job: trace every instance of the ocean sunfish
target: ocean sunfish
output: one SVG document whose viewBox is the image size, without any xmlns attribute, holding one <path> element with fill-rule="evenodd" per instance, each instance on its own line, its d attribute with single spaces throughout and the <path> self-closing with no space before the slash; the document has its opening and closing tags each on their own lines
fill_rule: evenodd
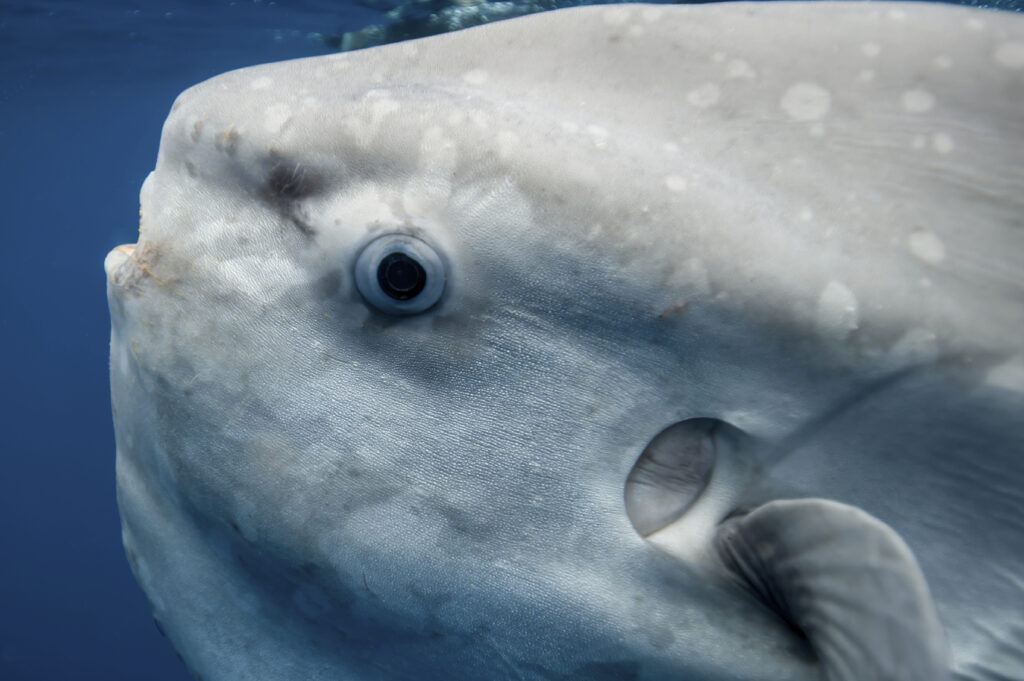
<svg viewBox="0 0 1024 681">
<path fill-rule="evenodd" d="M 156 168 L 142 186 L 140 239 L 107 255 L 118 494 L 127 556 L 162 628 L 197 679 L 220 680 L 800 681 L 1024 679 L 1024 16 L 944 5 L 801 2 L 672 6 L 621 5 L 557 11 L 403 44 L 237 70 L 197 85 L 178 97 L 165 124 Z"/>
</svg>

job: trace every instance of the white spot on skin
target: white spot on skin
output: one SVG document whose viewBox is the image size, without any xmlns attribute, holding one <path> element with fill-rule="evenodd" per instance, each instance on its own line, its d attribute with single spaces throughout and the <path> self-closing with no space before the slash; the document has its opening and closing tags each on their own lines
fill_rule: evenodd
<svg viewBox="0 0 1024 681">
<path fill-rule="evenodd" d="M 993 60 L 1002 67 L 1015 70 L 1024 69 L 1024 42 L 1006 42 L 997 47 L 993 54 Z"/>
<path fill-rule="evenodd" d="M 721 91 L 719 85 L 712 83 L 707 83 L 687 93 L 686 99 L 689 104 L 698 108 L 707 108 L 717 103 L 720 97 Z"/>
<path fill-rule="evenodd" d="M 890 355 L 897 365 L 906 366 L 932 362 L 937 359 L 939 354 L 936 334 L 924 328 L 913 328 L 906 332 L 889 350 Z"/>
<path fill-rule="evenodd" d="M 677 144 L 670 142 L 666 142 L 663 147 L 665 152 L 674 154 L 679 152 L 679 147 Z"/>
<path fill-rule="evenodd" d="M 902 21 L 907 18 L 907 14 L 904 10 L 900 9 L 890 9 L 886 15 L 891 19 L 897 21 Z"/>
<path fill-rule="evenodd" d="M 1019 357 L 1004 363 L 991 368 L 986 374 L 985 379 L 986 384 L 1011 391 L 1024 393 L 1024 358 Z"/>
<path fill-rule="evenodd" d="M 465 73 L 462 77 L 465 82 L 472 85 L 481 85 L 487 82 L 489 76 L 486 70 L 480 69 L 474 69 Z"/>
<path fill-rule="evenodd" d="M 800 211 L 798 215 L 798 219 L 802 222 L 811 222 L 814 216 L 813 211 L 810 207 L 804 206 Z"/>
<path fill-rule="evenodd" d="M 881 46 L 876 43 L 871 42 L 865 43 L 861 46 L 861 53 L 866 57 L 871 58 L 877 57 L 881 52 Z"/>
<path fill-rule="evenodd" d="M 816 84 L 807 82 L 801 82 L 793 85 L 786 91 L 780 101 L 780 107 L 795 121 L 811 121 L 823 118 L 829 111 L 831 104 L 831 96 L 829 91 Z"/>
<path fill-rule="evenodd" d="M 605 11 L 603 14 L 604 23 L 610 26 L 619 26 L 625 24 L 629 19 L 631 15 L 631 11 L 627 8 L 623 7 L 615 7 Z"/>
<path fill-rule="evenodd" d="M 707 269 L 700 259 L 690 258 L 674 269 L 666 282 L 666 288 L 670 290 L 680 290 L 705 296 L 710 295 L 711 287 Z"/>
<path fill-rule="evenodd" d="M 630 37 L 641 37 L 644 33 L 644 27 L 641 25 L 631 25 L 626 34 Z"/>
<path fill-rule="evenodd" d="M 261 77 L 253 80 L 250 84 L 250 88 L 253 90 L 259 90 L 267 88 L 272 86 L 274 81 L 268 77 Z"/>
<path fill-rule="evenodd" d="M 576 123 L 569 121 L 563 121 L 560 125 L 561 130 L 568 134 L 575 134 L 579 132 L 579 127 Z"/>
<path fill-rule="evenodd" d="M 850 332 L 858 328 L 859 324 L 858 306 L 856 298 L 851 290 L 840 282 L 833 280 L 826 285 L 819 298 L 817 308 L 817 324 L 819 332 L 824 336 L 830 337 L 836 340 L 844 340 Z"/>
<path fill-rule="evenodd" d="M 935 97 L 929 92 L 922 90 L 910 90 L 903 93 L 901 100 L 904 109 L 909 112 L 914 113 L 922 113 L 930 111 L 935 106 Z"/>
<path fill-rule="evenodd" d="M 727 57 L 726 53 L 721 51 L 717 51 L 712 56 L 712 60 L 716 63 L 721 63 L 725 61 Z"/>
<path fill-rule="evenodd" d="M 858 75 L 858 79 L 863 82 L 870 82 L 874 81 L 876 76 L 875 71 L 869 69 L 861 70 Z"/>
<path fill-rule="evenodd" d="M 452 140 L 445 135 L 443 129 L 439 126 L 431 126 L 424 131 L 420 146 L 421 164 L 427 167 L 444 169 L 446 167 L 454 165 L 454 152 L 456 148 Z"/>
<path fill-rule="evenodd" d="M 727 77 L 733 79 L 755 79 L 757 75 L 756 71 L 752 68 L 748 62 L 740 59 L 734 59 L 729 62 L 726 73 Z"/>
<path fill-rule="evenodd" d="M 976 31 L 980 31 L 984 30 L 985 26 L 985 22 L 975 16 L 967 20 L 966 25 L 970 30 Z"/>
<path fill-rule="evenodd" d="M 592 137 L 595 148 L 602 149 L 606 148 L 609 134 L 605 128 L 595 125 L 591 125 L 586 128 L 588 133 Z"/>
<path fill-rule="evenodd" d="M 927 144 L 927 140 L 925 136 L 920 134 L 914 136 L 911 141 L 911 147 L 916 150 L 921 150 L 925 148 Z"/>
<path fill-rule="evenodd" d="M 280 132 L 290 119 L 292 115 L 291 109 L 287 104 L 280 103 L 269 106 L 264 113 L 264 127 L 268 133 L 276 134 Z"/>
<path fill-rule="evenodd" d="M 955 143 L 951 136 L 945 133 L 937 133 L 932 136 L 932 147 L 937 153 L 944 154 L 948 154 L 954 151 L 955 147 Z"/>
<path fill-rule="evenodd" d="M 368 109 L 369 115 L 353 116 L 346 120 L 345 124 L 351 134 L 357 138 L 360 145 L 366 148 L 373 143 L 382 124 L 386 117 L 400 108 L 399 104 L 391 98 L 386 90 L 370 90 L 363 97 L 363 104 Z"/>
<path fill-rule="evenodd" d="M 379 124 L 384 117 L 399 110 L 399 104 L 395 101 L 388 98 L 383 98 L 373 102 L 371 109 L 375 124 Z"/>
<path fill-rule="evenodd" d="M 944 261 L 945 257 L 945 248 L 943 243 L 939 237 L 932 232 L 922 229 L 916 229 L 908 236 L 908 245 L 911 252 L 914 256 L 926 263 L 933 265 L 937 265 Z"/>
<path fill-rule="evenodd" d="M 673 192 L 681 192 L 686 190 L 688 186 L 686 178 L 676 175 L 671 175 L 666 177 L 664 181 L 667 188 Z"/>
<path fill-rule="evenodd" d="M 813 123 L 809 130 L 810 135 L 814 137 L 820 137 L 824 136 L 825 132 L 825 127 L 820 123 Z"/>
<path fill-rule="evenodd" d="M 952 67 L 953 63 L 953 59 L 947 55 L 937 55 L 933 60 L 934 65 L 939 69 L 946 70 Z"/>
</svg>

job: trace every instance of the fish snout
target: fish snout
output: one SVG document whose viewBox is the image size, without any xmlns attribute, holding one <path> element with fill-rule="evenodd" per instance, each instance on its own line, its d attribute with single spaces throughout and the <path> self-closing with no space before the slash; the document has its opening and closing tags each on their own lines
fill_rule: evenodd
<svg viewBox="0 0 1024 681">
<path fill-rule="evenodd" d="M 138 268 L 135 260 L 136 244 L 123 244 L 114 248 L 105 256 L 104 267 L 109 285 L 113 287 L 124 287 L 137 278 Z"/>
<path fill-rule="evenodd" d="M 154 275 L 151 268 L 154 260 L 154 249 L 152 244 L 143 244 L 123 244 L 116 247 L 107 254 L 104 260 L 104 269 L 107 276 L 108 290 L 111 294 L 129 292 L 138 292 L 140 284 L 145 279 Z"/>
</svg>

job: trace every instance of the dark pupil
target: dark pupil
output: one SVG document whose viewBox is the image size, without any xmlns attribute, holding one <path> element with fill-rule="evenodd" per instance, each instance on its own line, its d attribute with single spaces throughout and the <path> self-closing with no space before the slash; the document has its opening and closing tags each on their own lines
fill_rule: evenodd
<svg viewBox="0 0 1024 681">
<path fill-rule="evenodd" d="M 404 253 L 396 252 L 385 257 L 378 266 L 377 275 L 378 282 L 382 290 L 389 296 L 397 300 L 408 300 L 419 294 L 424 288 L 426 281 L 426 272 L 418 262 Z"/>
</svg>

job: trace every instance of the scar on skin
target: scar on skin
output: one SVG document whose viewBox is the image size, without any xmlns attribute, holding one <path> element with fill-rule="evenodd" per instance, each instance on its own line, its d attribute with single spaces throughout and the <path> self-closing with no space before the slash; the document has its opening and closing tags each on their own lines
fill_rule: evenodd
<svg viewBox="0 0 1024 681">
<path fill-rule="evenodd" d="M 660 311 L 657 316 L 659 318 L 667 318 L 681 314 L 686 311 L 689 305 L 689 301 L 681 302 L 683 303 L 668 307 Z"/>
<path fill-rule="evenodd" d="M 271 168 L 264 186 L 263 195 L 266 200 L 288 214 L 297 228 L 307 236 L 314 235 L 314 230 L 295 211 L 295 202 L 319 192 L 324 182 L 321 175 L 306 168 L 300 163 L 290 163 L 279 161 Z"/>
</svg>

